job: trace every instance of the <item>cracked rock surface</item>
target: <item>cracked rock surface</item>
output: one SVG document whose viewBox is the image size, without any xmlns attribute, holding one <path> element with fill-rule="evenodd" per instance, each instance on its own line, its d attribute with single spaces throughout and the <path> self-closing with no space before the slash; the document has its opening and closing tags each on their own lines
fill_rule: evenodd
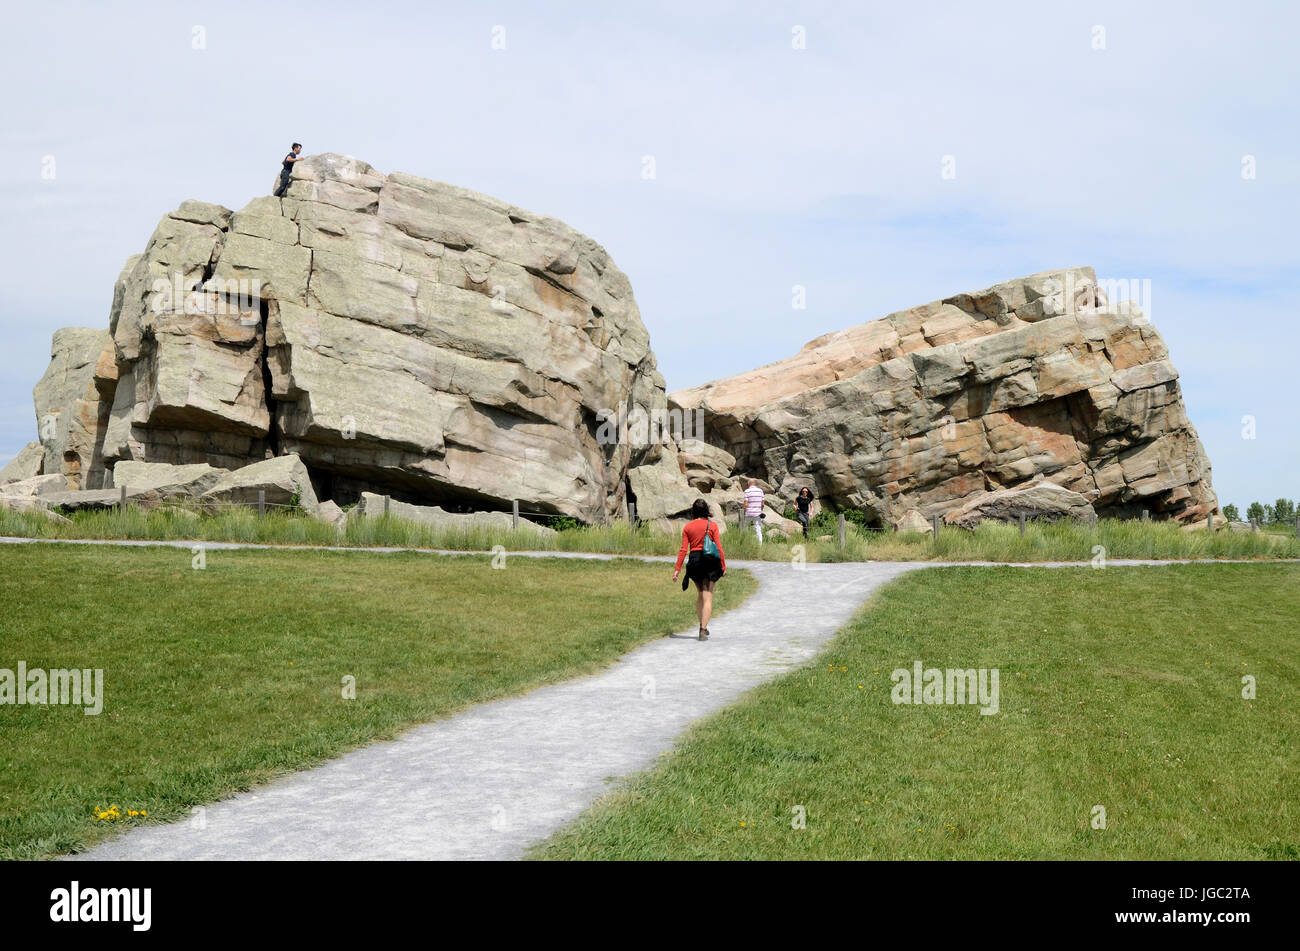
<svg viewBox="0 0 1300 951">
<path fill-rule="evenodd" d="M 1135 516 L 1144 509 L 1191 524 L 1220 513 L 1212 487 L 1210 463 L 1186 412 L 1167 346 L 1151 322 L 1130 302 L 1110 303 L 1090 267 L 1047 272 L 925 304 L 813 340 L 792 357 L 750 372 L 670 394 L 670 405 L 705 415 L 705 440 L 735 457 L 735 472 L 759 476 L 789 502 L 805 484 L 822 500 L 863 510 L 877 526 L 897 525 L 915 511 L 915 525 L 962 509 L 964 524 L 986 496 L 1049 483 L 1044 500 L 1058 487 L 1082 497 L 1060 509 L 1108 516 Z M 1009 493 L 983 506 L 983 517 L 1033 508 L 1034 496 L 1021 491 L 1014 505 L 999 504 Z"/>
<path fill-rule="evenodd" d="M 629 282 L 602 247 L 561 222 L 458 187 L 397 172 L 385 175 L 355 158 L 326 153 L 298 162 L 285 197 L 258 197 L 239 211 L 191 200 L 164 216 L 142 253 L 129 258 L 115 286 L 108 330 L 65 328 L 55 333 L 49 369 L 34 391 L 40 440 L 4 471 L 8 480 L 58 473 L 70 491 L 129 485 L 113 472 L 128 463 L 224 469 L 225 495 L 241 499 L 262 476 L 238 471 L 274 458 L 272 492 L 315 502 L 356 503 L 368 492 L 442 510 L 502 511 L 516 500 L 525 514 L 566 515 L 591 524 L 626 516 L 633 501 L 639 518 L 672 531 L 700 496 L 718 520 L 735 520 L 745 480 L 756 477 L 771 495 L 768 527 L 797 532 L 780 514 L 803 485 L 834 507 L 860 509 L 873 526 L 928 526 L 935 515 L 957 525 L 1018 516 L 1135 516 L 1147 511 L 1192 524 L 1220 514 L 1204 449 L 1186 413 L 1176 371 L 1160 333 L 1134 305 L 1109 303 L 1090 267 L 1045 272 L 932 302 L 818 338 L 786 360 L 667 396 Z M 638 438 L 635 419 L 671 417 L 691 425 Z"/>
<path fill-rule="evenodd" d="M 116 284 L 108 331 L 59 331 L 51 370 L 67 391 L 45 401 L 69 407 L 82 431 L 76 460 L 62 463 L 67 425 L 46 449 L 45 472 L 61 467 L 74 490 L 112 485 L 111 470 L 122 461 L 201 464 L 234 471 L 267 458 L 298 454 L 322 498 L 356 500 L 365 489 L 416 502 L 498 508 L 518 499 L 525 509 L 595 521 L 625 512 L 625 476 L 639 449 L 598 439 L 599 414 L 664 409 L 664 388 L 628 280 L 599 245 L 560 222 L 469 191 L 397 172 L 386 175 L 353 158 L 326 153 L 299 162 L 284 198 L 258 197 L 238 211 L 189 200 L 162 219 L 142 254 L 130 258 Z"/>
</svg>

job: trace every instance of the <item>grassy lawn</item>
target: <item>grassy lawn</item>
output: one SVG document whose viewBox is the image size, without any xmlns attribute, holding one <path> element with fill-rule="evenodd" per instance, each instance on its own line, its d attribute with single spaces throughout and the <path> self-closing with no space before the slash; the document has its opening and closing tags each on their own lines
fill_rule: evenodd
<svg viewBox="0 0 1300 951">
<path fill-rule="evenodd" d="M 0 547 L 0 669 L 103 668 L 104 710 L 94 717 L 71 705 L 0 706 L 0 858 L 40 858 L 83 848 L 126 824 L 174 819 L 199 805 L 471 705 L 600 668 L 649 638 L 694 627 L 694 599 L 669 582 L 668 565 L 507 557 L 505 570 L 492 570 L 487 557 L 442 558 L 416 554 L 208 551 L 204 570 L 194 570 L 189 550 L 27 545 Z M 757 588 L 752 575 L 734 570 L 718 588 L 718 608 L 734 607 Z M 343 677 L 355 677 L 355 699 L 343 699 Z M 120 820 L 91 817 L 118 805 Z"/>
<path fill-rule="evenodd" d="M 751 692 L 742 702 L 697 725 L 684 744 L 654 769 L 612 793 L 533 855 L 549 859 L 1059 858 L 1194 859 L 1300 859 L 1300 565 L 1195 565 L 1106 569 L 947 568 L 912 574 L 882 589 L 815 662 Z M 1000 713 L 984 716 L 976 706 L 894 705 L 890 672 L 918 661 L 931 668 L 999 668 Z M 1243 700 L 1242 676 L 1257 678 L 1257 699 Z M 1092 828 L 1094 806 L 1106 809 L 1106 828 Z M 806 810 L 806 829 L 792 829 L 796 805 Z"/>
<path fill-rule="evenodd" d="M 739 532 L 733 524 L 721 540 L 729 558 L 786 561 L 800 554 L 809 562 L 884 560 L 1034 561 L 1091 561 L 1099 544 L 1109 558 L 1232 559 L 1300 558 L 1300 540 L 1285 532 L 1186 531 L 1173 523 L 1104 519 L 1093 529 L 1081 523 L 1030 524 L 1022 537 L 1017 525 L 985 523 L 973 531 L 945 527 L 936 540 L 925 534 L 863 531 L 849 525 L 842 550 L 836 537 L 787 538 L 770 531 L 761 546 L 751 531 Z M 645 555 L 675 555 L 681 536 L 621 522 L 608 526 L 578 527 L 541 538 L 532 533 L 482 528 L 435 529 L 388 516 L 351 519 L 343 531 L 303 515 L 277 511 L 259 519 L 254 509 L 237 509 L 210 516 L 172 507 L 148 511 L 129 505 L 126 511 L 87 511 L 73 513 L 69 523 L 53 523 L 38 514 L 0 509 L 0 535 L 47 538 L 201 540 L 356 547 L 383 546 L 485 551 L 502 544 L 507 550 L 547 550 Z"/>
</svg>

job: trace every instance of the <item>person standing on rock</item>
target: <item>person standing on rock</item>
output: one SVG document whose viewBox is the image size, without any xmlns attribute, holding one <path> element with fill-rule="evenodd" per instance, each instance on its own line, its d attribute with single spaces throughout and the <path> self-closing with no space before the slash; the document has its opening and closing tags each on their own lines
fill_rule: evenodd
<svg viewBox="0 0 1300 951">
<path fill-rule="evenodd" d="M 681 547 L 677 557 L 673 580 L 677 581 L 686 560 L 686 576 L 682 581 L 682 590 L 686 590 L 690 580 L 697 586 L 697 614 L 699 622 L 698 640 L 707 640 L 709 635 L 708 626 L 711 616 L 713 594 L 716 582 L 725 575 L 725 556 L 720 541 L 718 526 L 710 520 L 708 504 L 702 499 L 697 499 L 692 506 L 692 520 L 683 526 Z"/>
<path fill-rule="evenodd" d="M 763 541 L 762 527 L 764 494 L 762 489 L 757 485 L 756 480 L 751 478 L 743 494 L 743 511 L 745 520 L 752 523 L 758 541 L 761 545 Z"/>
<path fill-rule="evenodd" d="M 275 197 L 281 197 L 287 189 L 290 181 L 293 164 L 305 158 L 300 155 L 302 145 L 296 142 L 292 144 L 290 152 L 284 158 L 278 187 L 273 193 Z"/>
<path fill-rule="evenodd" d="M 814 500 L 811 490 L 807 487 L 802 487 L 796 499 L 797 519 L 802 526 L 804 539 L 808 537 L 810 523 L 811 511 Z"/>
</svg>

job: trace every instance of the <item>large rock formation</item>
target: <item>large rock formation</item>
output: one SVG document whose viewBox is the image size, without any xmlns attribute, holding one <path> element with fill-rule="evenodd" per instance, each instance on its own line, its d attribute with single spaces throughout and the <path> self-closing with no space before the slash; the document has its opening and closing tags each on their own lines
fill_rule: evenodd
<svg viewBox="0 0 1300 951">
<path fill-rule="evenodd" d="M 1144 509 L 1189 522 L 1219 511 L 1211 485 L 1209 462 L 1185 411 L 1175 371 L 1161 336 L 1133 305 L 1107 303 L 1090 267 L 1040 274 L 940 300 L 813 340 L 795 356 L 742 375 L 670 394 L 672 407 L 704 412 L 706 441 L 735 456 L 735 472 L 762 476 L 788 501 L 806 484 L 826 502 L 863 510 L 874 525 L 895 525 L 914 509 L 926 518 L 966 507 L 986 494 L 1048 481 L 1081 495 L 1101 515 L 1132 516 Z"/>
<path fill-rule="evenodd" d="M 826 503 L 863 510 L 873 524 L 921 526 L 940 513 L 964 525 L 1049 503 L 1054 510 L 1131 516 L 1145 509 L 1190 522 L 1217 511 L 1208 462 L 1185 412 L 1175 372 L 1159 334 L 1134 307 L 1106 305 L 1090 268 L 1048 272 L 924 305 L 819 338 L 785 361 L 667 397 L 628 281 L 598 245 L 559 222 L 462 189 L 395 172 L 386 176 L 354 158 L 323 154 L 296 164 L 286 196 L 257 198 L 238 212 L 191 200 L 163 218 L 141 255 L 130 257 L 115 286 L 108 331 L 69 327 L 55 334 L 50 367 L 34 391 L 40 441 L 4 472 L 9 480 L 57 473 L 68 490 L 97 490 L 67 505 L 111 505 L 124 485 L 130 498 L 190 497 L 242 503 L 262 492 L 316 512 L 373 492 L 410 504 L 501 511 L 517 500 L 525 513 L 567 515 L 592 523 L 627 514 L 633 501 L 642 520 L 670 527 L 703 494 L 718 519 L 737 515 L 744 479 L 757 478 L 770 489 L 769 526 L 795 531 L 779 511 L 806 484 Z"/>
<path fill-rule="evenodd" d="M 239 212 L 191 200 L 163 218 L 142 254 L 129 259 L 115 287 L 108 332 L 67 329 L 56 334 L 52 367 L 37 390 L 37 416 L 53 416 L 43 472 L 62 471 L 73 489 L 113 485 L 109 472 L 122 461 L 198 464 L 236 470 L 267 458 L 297 453 L 322 499 L 355 500 L 366 488 L 413 501 L 499 509 L 518 499 L 526 511 L 570 515 L 593 523 L 625 512 L 626 473 L 650 447 L 601 436 L 602 418 L 664 410 L 664 388 L 628 281 L 599 245 L 560 222 L 456 187 L 398 173 L 384 176 L 362 161 L 325 154 L 298 163 L 284 198 L 257 198 Z"/>
</svg>

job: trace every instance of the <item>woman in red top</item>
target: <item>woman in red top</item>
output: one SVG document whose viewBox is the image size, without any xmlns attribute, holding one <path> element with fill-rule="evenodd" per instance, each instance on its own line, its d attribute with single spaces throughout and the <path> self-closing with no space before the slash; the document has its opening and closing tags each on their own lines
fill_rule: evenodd
<svg viewBox="0 0 1300 951">
<path fill-rule="evenodd" d="M 708 504 L 702 499 L 697 499 L 692 506 L 693 519 L 683 527 L 681 547 L 678 554 L 673 579 L 677 580 L 682 568 L 683 561 L 687 560 L 686 576 L 682 584 L 684 591 L 687 586 L 687 580 L 694 581 L 698 591 L 697 612 L 699 619 L 698 640 L 705 640 L 709 637 L 708 625 L 711 615 L 714 585 L 725 573 L 725 557 L 720 542 L 718 525 L 709 520 Z M 717 557 L 703 553 L 706 534 L 717 548 Z"/>
</svg>

